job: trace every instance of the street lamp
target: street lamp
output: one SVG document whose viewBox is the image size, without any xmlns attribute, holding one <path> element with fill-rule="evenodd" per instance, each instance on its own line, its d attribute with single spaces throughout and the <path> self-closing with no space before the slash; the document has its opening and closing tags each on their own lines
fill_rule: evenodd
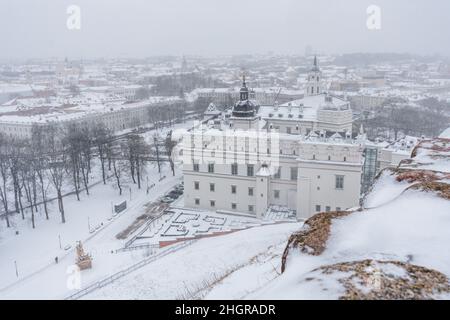
<svg viewBox="0 0 450 320">
<path fill-rule="evenodd" d="M 16 276 L 17 277 L 19 277 L 18 269 L 17 264 L 17 263 L 18 262 L 14 261 Z"/>
</svg>

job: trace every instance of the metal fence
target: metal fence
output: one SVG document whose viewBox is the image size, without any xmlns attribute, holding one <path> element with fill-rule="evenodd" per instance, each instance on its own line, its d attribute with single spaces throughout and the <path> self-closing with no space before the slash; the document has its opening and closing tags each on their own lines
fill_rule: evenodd
<svg viewBox="0 0 450 320">
<path fill-rule="evenodd" d="M 112 283 L 118 279 L 123 277 L 128 274 L 154 261 L 171 253 L 175 252 L 192 244 L 196 240 L 189 240 L 176 245 L 174 245 L 157 254 L 151 256 L 133 265 L 110 276 L 106 278 L 99 281 L 95 282 L 80 290 L 66 297 L 65 300 L 75 300 L 80 298 L 98 289 L 106 286 Z"/>
</svg>

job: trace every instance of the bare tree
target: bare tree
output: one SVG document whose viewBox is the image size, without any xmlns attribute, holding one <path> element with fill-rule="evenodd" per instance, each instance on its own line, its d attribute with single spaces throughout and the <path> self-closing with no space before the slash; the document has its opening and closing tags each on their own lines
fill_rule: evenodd
<svg viewBox="0 0 450 320">
<path fill-rule="evenodd" d="M 93 146 L 91 132 L 90 127 L 85 124 L 81 127 L 81 131 L 79 136 L 80 140 L 79 139 L 80 151 L 80 164 L 79 166 L 81 170 L 84 185 L 87 195 L 89 195 L 89 175 L 91 171 L 92 147 Z"/>
<path fill-rule="evenodd" d="M 66 222 L 63 202 L 62 189 L 63 184 L 65 180 L 66 174 L 66 170 L 65 163 L 67 160 L 67 155 L 62 146 L 61 142 L 55 138 L 57 135 L 60 129 L 53 125 L 48 128 L 50 138 L 48 142 L 49 149 L 48 156 L 48 172 L 54 188 L 57 194 L 58 206 L 61 217 L 62 224 Z"/>
<path fill-rule="evenodd" d="M 67 167 L 67 171 L 71 173 L 74 190 L 78 201 L 80 200 L 80 171 L 81 155 L 80 142 L 81 138 L 81 134 L 76 125 L 72 123 L 68 125 L 65 129 L 63 140 L 65 147 L 65 154 L 67 151 L 68 158 Z"/>
<path fill-rule="evenodd" d="M 101 166 L 102 172 L 102 179 L 104 184 L 106 184 L 106 180 L 105 163 L 107 159 L 110 159 L 108 155 L 110 151 L 107 149 L 111 148 L 111 144 L 112 136 L 111 132 L 107 129 L 103 123 L 95 125 L 92 129 L 93 144 L 95 145 L 97 151 Z"/>
<path fill-rule="evenodd" d="M 37 206 L 36 204 L 37 200 L 37 185 L 36 172 L 33 167 L 33 160 L 31 150 L 31 148 L 27 148 L 27 153 L 21 159 L 21 171 L 20 169 L 22 183 L 29 206 L 31 213 L 32 228 L 34 229 L 36 225 L 35 224 L 35 213 Z"/>
<path fill-rule="evenodd" d="M 7 147 L 8 143 L 5 137 L 0 133 L 0 177 L 1 181 L 0 186 L 0 198 L 2 202 L 3 206 L 4 212 L 7 228 L 11 227 L 9 217 L 8 194 L 8 185 L 10 179 L 8 173 L 9 167 L 9 163 Z"/>
<path fill-rule="evenodd" d="M 133 182 L 138 184 L 138 188 L 141 189 L 141 179 L 144 172 L 145 168 L 144 164 L 147 159 L 149 155 L 149 147 L 146 143 L 142 136 L 135 134 L 131 134 L 127 136 L 126 151 L 127 157 L 129 164 L 130 168 L 130 172 L 132 176 Z M 133 177 L 136 176 L 136 179 Z"/>
<path fill-rule="evenodd" d="M 114 159 L 112 160 L 112 164 L 115 180 L 116 178 L 116 183 L 119 190 L 119 195 L 122 195 L 122 189 L 121 180 L 122 166 L 120 160 L 116 159 Z"/>
<path fill-rule="evenodd" d="M 158 173 L 161 173 L 161 160 L 160 155 L 159 142 L 158 135 L 155 133 L 153 136 L 153 142 L 154 142 L 153 146 L 153 150 L 156 157 L 156 160 L 158 169 Z"/>
<path fill-rule="evenodd" d="M 173 152 L 176 145 L 176 143 L 172 138 L 172 129 L 167 135 L 166 139 L 165 140 L 165 147 L 169 162 L 173 175 L 174 177 L 175 175 L 175 171 L 173 157 Z"/>
<path fill-rule="evenodd" d="M 31 146 L 33 151 L 34 158 L 33 159 L 33 168 L 37 176 L 45 214 L 47 220 L 49 219 L 49 215 L 47 203 L 47 192 L 49 184 L 48 179 L 45 179 L 45 172 L 48 166 L 48 160 L 45 154 L 47 151 L 47 143 L 48 137 L 47 137 L 45 128 L 43 126 L 35 125 L 32 128 Z"/>
</svg>

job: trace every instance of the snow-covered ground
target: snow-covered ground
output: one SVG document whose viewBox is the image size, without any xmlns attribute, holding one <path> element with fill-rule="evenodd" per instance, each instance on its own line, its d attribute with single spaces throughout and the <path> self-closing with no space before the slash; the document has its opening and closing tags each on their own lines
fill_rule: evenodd
<svg viewBox="0 0 450 320">
<path fill-rule="evenodd" d="M 381 173 L 380 178 L 375 181 L 371 191 L 366 197 L 364 203 L 365 207 L 368 208 L 376 207 L 380 205 L 388 202 L 395 199 L 397 197 L 408 187 L 413 184 L 406 181 L 400 182 L 395 181 L 395 177 L 390 171 L 386 170 Z"/>
<path fill-rule="evenodd" d="M 313 270 L 321 266 L 328 265 L 340 262 L 368 259 L 406 261 L 440 271 L 450 278 L 450 255 L 446 245 L 450 240 L 450 201 L 418 191 L 412 191 L 384 206 L 378 208 L 356 213 L 333 221 L 331 233 L 327 243 L 327 249 L 319 256 L 311 256 L 305 253 L 295 252 L 289 257 L 287 268 L 284 274 L 271 284 L 254 294 L 251 298 L 262 299 L 301 299 L 305 298 L 314 299 L 336 299 L 342 294 L 343 288 L 331 274 L 320 282 L 312 282 L 307 280 L 316 274 Z"/>
<path fill-rule="evenodd" d="M 81 240 L 87 252 L 92 254 L 94 268 L 83 272 L 82 287 L 143 259 L 150 252 L 143 250 L 116 253 L 116 250 L 122 248 L 127 239 L 119 240 L 115 237 L 146 211 L 146 205 L 154 201 L 171 189 L 182 180 L 181 171 L 177 168 L 174 177 L 167 162 L 163 164 L 160 175 L 154 163 L 149 163 L 146 169 L 143 186 L 141 190 L 123 176 L 123 193 L 120 197 L 114 178 L 110 178 L 104 186 L 102 182 L 98 164 L 94 165 L 89 197 L 84 191 L 80 191 L 81 201 L 77 201 L 75 195 L 64 196 L 66 223 L 62 225 L 56 201 L 49 202 L 49 213 L 50 219 L 46 220 L 42 207 L 36 215 L 36 229 L 32 228 L 30 215 L 27 209 L 25 221 L 18 215 L 9 215 L 13 228 L 6 228 L 2 220 L 0 226 L 0 298 L 63 298 L 71 292 L 67 288 L 66 282 L 69 277 L 67 273 L 76 261 L 74 249 L 77 241 Z M 127 209 L 119 214 L 113 214 L 113 205 L 127 200 Z M 191 126 L 192 122 L 176 125 L 174 128 Z M 68 182 L 64 187 L 65 192 L 71 191 L 72 186 Z M 149 185 L 154 184 L 147 195 L 146 188 L 147 176 Z M 159 136 L 164 137 L 168 128 L 158 131 Z M 167 177 L 160 181 L 160 176 Z M 149 131 L 146 136 L 153 134 Z M 58 264 L 54 261 L 57 256 Z"/>
<path fill-rule="evenodd" d="M 301 223 L 283 223 L 279 224 L 257 227 L 218 237 L 198 240 L 190 246 L 159 259 L 103 288 L 95 291 L 84 298 L 91 299 L 165 299 L 188 298 L 201 298 L 208 294 L 209 298 L 224 297 L 230 299 L 245 296 L 246 292 L 257 288 L 271 280 L 275 269 L 279 270 L 279 259 L 271 260 L 272 249 L 277 255 L 283 249 L 289 235 L 300 227 Z M 266 260 L 265 272 L 253 275 L 239 287 L 227 288 L 227 282 L 217 283 L 222 278 L 234 275 L 237 281 L 242 279 L 248 271 L 240 274 L 240 269 L 257 264 L 262 260 Z M 208 291 L 217 284 L 216 290 Z"/>
<path fill-rule="evenodd" d="M 131 184 L 131 202 L 129 188 L 124 188 L 124 194 L 120 197 L 117 190 L 112 187 L 112 181 L 106 185 L 100 184 L 92 188 L 90 197 L 83 195 L 82 201 L 77 201 L 74 195 L 65 198 L 65 204 L 67 223 L 61 224 L 55 204 L 52 204 L 50 220 L 45 220 L 44 216 L 39 216 L 36 229 L 32 229 L 29 221 L 22 222 L 17 215 L 19 235 L 2 230 L 0 244 L 0 297 L 7 298 L 64 298 L 68 293 L 66 283 L 68 276 L 65 271 L 74 263 L 75 256 L 74 249 L 76 241 L 81 240 L 87 252 L 91 253 L 93 257 L 93 269 L 83 272 L 83 284 L 99 279 L 110 273 L 114 272 L 133 262 L 140 260 L 147 253 L 140 251 L 133 252 L 111 253 L 123 246 L 123 240 L 118 240 L 114 237 L 133 222 L 145 209 L 144 205 L 156 199 L 181 181 L 180 173 L 173 177 L 167 165 L 163 169 L 167 178 L 158 183 L 159 175 L 156 168 L 149 167 L 150 181 L 156 184 L 147 196 L 145 188 L 138 190 L 136 186 Z M 112 218 L 112 203 L 117 203 L 122 200 L 127 200 L 128 204 L 127 210 Z M 95 233 L 89 233 L 88 222 L 91 228 L 101 226 Z M 16 274 L 14 261 L 16 261 L 19 277 Z M 59 263 L 55 264 L 55 256 L 59 256 Z M 59 245 L 59 235 L 61 238 L 62 250 Z M 63 249 L 68 245 L 72 247 L 68 250 Z"/>
<path fill-rule="evenodd" d="M 257 299 L 336 299 L 345 294 L 348 283 L 365 293 L 381 289 L 375 285 L 380 278 L 369 279 L 368 283 L 357 283 L 355 270 L 349 273 L 343 271 L 333 272 L 323 272 L 324 266 L 339 265 L 364 261 L 384 261 L 384 264 L 376 263 L 358 272 L 375 271 L 393 280 L 417 282 L 417 278 L 413 278 L 398 264 L 405 263 L 435 270 L 443 274 L 447 279 L 438 283 L 443 286 L 447 286 L 447 291 L 441 295 L 437 292 L 430 292 L 428 297 L 449 299 L 450 255 L 447 245 L 450 241 L 450 202 L 448 198 L 448 190 L 444 186 L 450 182 L 444 177 L 450 168 L 450 158 L 448 154 L 448 141 L 435 140 L 430 142 L 424 142 L 417 151 L 417 156 L 402 166 L 400 172 L 385 171 L 375 183 L 364 204 L 366 208 L 342 217 L 333 219 L 325 250 L 320 255 L 311 255 L 298 249 L 290 249 L 285 272 L 274 280 L 246 297 Z M 430 176 L 413 175 L 421 172 L 426 158 L 426 169 L 440 170 L 440 173 L 435 172 L 435 181 L 430 183 Z M 404 182 L 398 182 L 395 177 L 399 174 L 404 174 L 405 171 L 419 180 Z M 407 189 L 414 184 L 425 187 L 427 191 L 420 189 Z M 433 182 L 436 189 L 432 192 Z M 396 292 L 399 297 L 403 292 Z M 389 261 L 400 262 L 395 264 Z"/>
</svg>

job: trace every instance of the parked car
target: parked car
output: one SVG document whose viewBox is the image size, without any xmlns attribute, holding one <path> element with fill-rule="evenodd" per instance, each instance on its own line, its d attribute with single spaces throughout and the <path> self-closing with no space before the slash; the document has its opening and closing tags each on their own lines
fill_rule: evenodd
<svg viewBox="0 0 450 320">
<path fill-rule="evenodd" d="M 171 203 L 176 200 L 170 197 L 167 196 L 165 197 L 161 200 L 161 202 L 166 203 Z"/>
</svg>

